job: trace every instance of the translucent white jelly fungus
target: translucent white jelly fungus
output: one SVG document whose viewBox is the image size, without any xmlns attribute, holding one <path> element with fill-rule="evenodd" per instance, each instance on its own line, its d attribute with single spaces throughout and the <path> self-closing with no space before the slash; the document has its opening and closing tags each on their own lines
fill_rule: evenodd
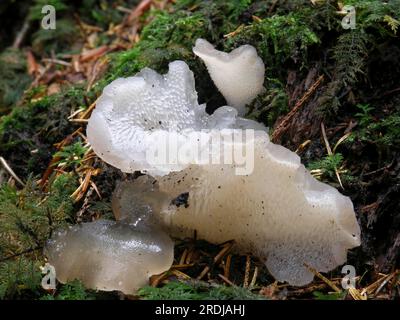
<svg viewBox="0 0 400 320">
<path fill-rule="evenodd" d="M 78 279 L 88 288 L 109 291 L 117 290 L 127 294 L 133 294 L 140 288 L 148 284 L 148 280 L 151 275 L 159 274 L 169 269 L 173 262 L 173 241 L 163 232 L 143 225 L 139 226 L 123 222 L 118 222 L 106 220 L 97 220 L 97 221 L 73 226 L 66 229 L 57 231 L 47 243 L 45 249 L 45 254 L 48 258 L 50 264 L 55 267 L 57 279 L 62 283 Z"/>
<path fill-rule="evenodd" d="M 216 86 L 226 99 L 229 106 L 235 107 L 241 116 L 245 114 L 245 105 L 249 103 L 259 94 L 264 90 L 263 86 L 265 69 L 262 59 L 258 56 L 255 47 L 248 45 L 243 45 L 229 53 L 216 50 L 209 42 L 203 39 L 197 39 L 193 52 L 203 60 L 206 65 L 212 79 Z"/>
<path fill-rule="evenodd" d="M 264 260 L 269 271 L 278 281 L 286 281 L 293 285 L 304 285 L 312 281 L 313 275 L 304 264 L 308 265 L 322 272 L 327 272 L 344 263 L 347 257 L 347 250 L 360 244 L 360 230 L 356 219 L 351 200 L 341 194 L 334 188 L 315 180 L 301 163 L 299 157 L 288 149 L 270 142 L 266 133 L 258 132 L 255 141 L 255 164 L 253 173 L 245 176 L 234 175 L 234 165 L 193 165 L 178 173 L 172 173 L 158 180 L 157 185 L 144 176 L 140 177 L 134 182 L 137 186 L 124 189 L 133 198 L 136 190 L 148 190 L 151 206 L 157 206 L 161 211 L 154 210 L 154 214 L 160 224 L 167 228 L 172 235 L 179 237 L 193 235 L 193 230 L 197 230 L 198 237 L 217 244 L 234 238 L 240 252 L 251 252 Z M 158 184 L 159 195 L 155 190 Z"/>
<path fill-rule="evenodd" d="M 234 239 L 239 249 L 245 252 L 252 252 L 262 258 L 271 273 L 277 280 L 286 281 L 293 285 L 303 285 L 312 281 L 313 275 L 304 264 L 324 273 L 345 262 L 347 250 L 360 244 L 360 231 L 350 199 L 342 195 L 335 189 L 314 179 L 300 162 L 299 157 L 288 149 L 270 142 L 264 127 L 256 122 L 237 117 L 237 111 L 230 107 L 221 107 L 210 116 L 205 113 L 204 105 L 198 106 L 193 75 L 184 62 L 176 61 L 170 64 L 169 72 L 164 77 L 147 68 L 135 77 L 117 80 L 106 87 L 89 122 L 88 129 L 88 138 L 96 154 L 106 161 L 126 172 L 141 170 L 160 177 L 157 182 L 146 176 L 139 177 L 131 188 L 124 182 L 116 191 L 117 205 L 113 205 L 117 218 L 123 219 L 131 215 L 131 222 L 142 219 L 142 209 L 135 210 L 131 203 L 139 204 L 139 208 L 152 207 L 152 215 L 158 224 L 169 229 L 172 235 L 185 236 L 196 230 L 200 238 L 216 243 Z M 165 145 L 164 136 L 177 135 L 183 143 L 191 142 L 189 133 L 205 130 L 206 138 L 227 128 L 255 129 L 254 136 L 240 142 L 244 147 L 251 146 L 254 166 L 252 172 L 239 176 L 236 170 L 241 163 L 235 160 L 231 163 L 200 163 L 190 157 L 184 165 L 167 163 L 163 166 L 156 166 L 145 157 L 148 149 L 155 145 Z M 223 146 L 238 145 L 235 141 Z"/>
<path fill-rule="evenodd" d="M 158 162 L 149 157 L 167 145 L 172 148 L 172 143 L 166 143 L 173 138 L 179 146 L 190 145 L 199 140 L 200 149 L 207 148 L 213 131 L 225 128 L 238 128 L 242 129 L 251 128 L 266 130 L 263 125 L 253 121 L 237 117 L 237 112 L 234 108 L 226 106 L 219 108 L 210 116 L 205 111 L 205 105 L 198 105 L 193 74 L 184 61 L 175 61 L 169 64 L 169 72 L 163 76 L 150 69 L 146 68 L 133 77 L 117 79 L 105 87 L 89 120 L 87 131 L 87 137 L 97 155 L 105 161 L 125 172 L 141 171 L 156 176 L 167 174 L 172 171 L 179 171 L 185 168 L 190 164 L 201 162 L 193 153 L 183 161 Z"/>
</svg>

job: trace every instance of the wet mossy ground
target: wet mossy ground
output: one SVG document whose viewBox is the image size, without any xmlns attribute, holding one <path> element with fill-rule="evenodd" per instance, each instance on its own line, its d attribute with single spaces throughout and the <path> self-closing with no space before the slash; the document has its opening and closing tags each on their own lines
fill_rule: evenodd
<svg viewBox="0 0 400 320">
<path fill-rule="evenodd" d="M 240 0 L 218 1 L 180 0 L 173 5 L 145 11 L 139 19 L 143 24 L 139 31 L 140 40 L 129 48 L 116 50 L 106 56 L 107 69 L 88 91 L 85 81 L 73 84 L 63 83 L 57 93 L 48 96 L 45 85 L 32 86 L 33 76 L 26 72 L 29 62 L 26 58 L 27 47 L 37 57 L 57 57 L 77 51 L 82 40 L 74 16 L 79 16 L 82 22 L 106 29 L 111 24 L 121 23 L 125 14 L 105 1 L 84 1 L 79 5 L 68 5 L 66 1 L 58 0 L 51 1 L 59 10 L 58 14 L 62 22 L 56 33 L 40 30 L 38 9 L 44 2 L 37 0 L 32 6 L 27 2 L 15 9 L 13 1 L 5 1 L 0 7 L 0 18 L 14 10 L 18 16 L 29 17 L 32 25 L 20 48 L 9 49 L 19 28 L 11 27 L 8 34 L 1 33 L 2 45 L 0 56 L 0 154 L 27 185 L 23 187 L 7 183 L 8 175 L 2 170 L 0 200 L 0 298 L 51 298 L 40 287 L 40 266 L 45 262 L 40 250 L 52 229 L 62 224 L 91 220 L 100 216 L 111 217 L 110 196 L 116 182 L 127 177 L 98 159 L 92 164 L 102 172 L 92 178 L 103 197 L 100 201 L 95 191 L 76 203 L 69 198 L 79 184 L 79 161 L 83 154 L 74 155 L 74 150 L 66 150 L 65 160 L 69 161 L 69 151 L 75 160 L 62 172 L 52 171 L 45 188 L 37 183 L 47 170 L 51 161 L 60 150 L 56 144 L 67 139 L 69 145 L 83 142 L 80 136 L 71 134 L 86 125 L 67 120 L 74 110 L 88 108 L 97 98 L 106 84 L 119 77 L 132 76 L 145 66 L 166 73 L 169 62 L 177 59 L 186 61 L 194 73 L 200 103 L 207 103 L 209 113 L 226 102 L 213 84 L 203 64 L 191 53 L 196 38 L 205 38 L 221 50 L 228 51 L 242 44 L 252 44 L 266 64 L 265 92 L 249 105 L 247 117 L 263 122 L 270 128 L 271 135 L 288 113 L 322 75 L 324 79 L 303 104 L 276 141 L 299 154 L 309 170 L 316 170 L 320 179 L 336 187 L 353 200 L 362 232 L 362 245 L 349 253 L 349 261 L 363 277 L 359 286 L 374 282 L 377 272 L 389 273 L 399 268 L 400 236 L 400 146 L 400 0 L 382 1 L 342 1 L 356 6 L 356 29 L 343 29 L 337 1 L 319 1 L 314 5 L 309 0 L 278 1 L 262 1 Z M 91 293 L 84 297 L 79 283 L 55 293 L 53 297 L 91 298 Z M 119 36 L 104 32 L 98 37 L 99 45 L 108 45 Z M 265 269 L 257 280 L 262 287 L 273 282 Z M 243 272 L 243 263 L 239 263 L 232 271 L 232 279 L 241 279 Z M 333 154 L 329 156 L 321 131 L 322 122 Z M 138 1 L 117 1 L 119 5 L 132 8 Z M 142 291 L 150 297 L 157 297 L 157 292 Z M 193 278 L 200 270 L 187 271 Z M 340 276 L 340 270 L 334 270 L 330 276 Z M 343 188 L 337 179 L 336 170 L 340 176 Z M 172 287 L 166 290 L 191 290 Z"/>
</svg>

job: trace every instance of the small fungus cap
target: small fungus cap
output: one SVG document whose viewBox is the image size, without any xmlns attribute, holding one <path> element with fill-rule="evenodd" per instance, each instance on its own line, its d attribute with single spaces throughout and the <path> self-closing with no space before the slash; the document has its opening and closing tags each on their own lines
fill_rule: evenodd
<svg viewBox="0 0 400 320">
<path fill-rule="evenodd" d="M 134 225 L 120 221 L 98 220 L 93 222 L 76 225 L 55 232 L 52 237 L 47 243 L 44 251 L 51 265 L 55 267 L 57 279 L 62 283 L 78 279 L 88 288 L 97 290 L 110 291 L 118 290 L 126 294 L 134 294 L 140 288 L 148 284 L 148 280 L 151 275 L 159 274 L 169 269 L 173 262 L 173 241 L 162 231 L 142 225 Z"/>
<path fill-rule="evenodd" d="M 265 67 L 263 61 L 258 55 L 256 50 L 253 46 L 247 45 L 240 46 L 229 53 L 216 50 L 209 42 L 203 39 L 197 39 L 193 52 L 204 61 L 212 79 L 219 90 L 223 95 L 227 101 L 228 105 L 236 108 L 241 116 L 245 114 L 245 105 L 249 103 L 259 94 L 264 90 L 263 84 L 264 80 Z"/>
</svg>

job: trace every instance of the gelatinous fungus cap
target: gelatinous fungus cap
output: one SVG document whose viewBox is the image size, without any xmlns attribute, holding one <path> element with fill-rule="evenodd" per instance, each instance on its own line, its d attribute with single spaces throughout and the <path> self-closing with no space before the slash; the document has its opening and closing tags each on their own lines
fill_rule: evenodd
<svg viewBox="0 0 400 320">
<path fill-rule="evenodd" d="M 165 175 L 172 171 L 180 171 L 190 164 L 199 161 L 194 154 L 183 161 L 156 162 L 151 156 L 160 151 L 173 140 L 180 146 L 185 145 L 191 145 L 199 140 L 202 148 L 206 148 L 209 144 L 212 130 L 257 128 L 263 130 L 267 130 L 264 126 L 254 121 L 237 117 L 237 112 L 233 107 L 224 106 L 217 109 L 212 115 L 208 115 L 205 110 L 205 105 L 198 105 L 193 73 L 189 69 L 186 63 L 182 61 L 175 61 L 169 64 L 169 72 L 163 76 L 150 69 L 146 68 L 133 77 L 118 79 L 106 86 L 89 120 L 87 131 L 87 137 L 97 155 L 105 161 L 125 172 L 141 171 L 156 176 Z"/>
<path fill-rule="evenodd" d="M 209 73 L 216 86 L 226 99 L 229 106 L 235 107 L 241 116 L 245 114 L 245 105 L 249 103 L 259 94 L 264 90 L 263 86 L 265 69 L 263 61 L 257 54 L 256 50 L 253 46 L 247 45 L 240 46 L 229 53 L 216 50 L 209 42 L 203 39 L 197 39 L 193 52 L 203 60 L 207 67 Z"/>
<path fill-rule="evenodd" d="M 106 291 L 118 290 L 126 294 L 134 294 L 140 288 L 148 284 L 149 276 L 162 273 L 171 267 L 173 260 L 173 241 L 162 231 L 142 225 L 136 225 L 120 221 L 98 220 L 96 221 L 72 226 L 66 229 L 56 231 L 46 245 L 44 252 L 50 262 L 55 268 L 57 279 L 62 283 L 78 279 L 88 288 Z"/>
</svg>

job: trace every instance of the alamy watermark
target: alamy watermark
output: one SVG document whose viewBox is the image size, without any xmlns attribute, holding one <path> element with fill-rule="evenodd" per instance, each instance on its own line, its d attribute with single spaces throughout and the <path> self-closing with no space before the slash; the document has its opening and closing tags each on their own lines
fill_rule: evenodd
<svg viewBox="0 0 400 320">
<path fill-rule="evenodd" d="M 349 5 L 345 5 L 339 13 L 346 15 L 342 18 L 341 25 L 344 29 L 356 29 L 356 10 L 354 6 Z"/>
<path fill-rule="evenodd" d="M 156 131 L 151 134 L 150 145 L 146 152 L 146 161 L 153 166 L 160 168 L 167 166 L 174 167 L 174 166 L 195 164 L 204 165 L 210 164 L 217 165 L 234 165 L 236 175 L 247 175 L 252 173 L 254 169 L 254 151 L 255 147 L 254 143 L 255 131 L 251 129 L 223 129 L 221 130 L 211 130 L 184 132 L 169 131 L 166 135 L 165 131 Z"/>
<path fill-rule="evenodd" d="M 56 288 L 56 272 L 55 268 L 51 264 L 47 263 L 42 267 L 41 268 L 42 274 L 44 274 L 44 276 L 42 279 L 41 284 L 43 289 L 48 290 L 55 290 Z"/>
<path fill-rule="evenodd" d="M 44 16 L 42 19 L 41 23 L 41 27 L 46 30 L 55 30 L 56 28 L 56 10 L 54 6 L 52 5 L 46 5 L 42 7 L 41 13 L 45 15 Z"/>
<path fill-rule="evenodd" d="M 341 273 L 346 275 L 342 278 L 341 283 L 342 288 L 346 290 L 351 289 L 355 289 L 356 285 L 356 271 L 354 266 L 352 265 L 344 265 L 342 268 Z"/>
</svg>

